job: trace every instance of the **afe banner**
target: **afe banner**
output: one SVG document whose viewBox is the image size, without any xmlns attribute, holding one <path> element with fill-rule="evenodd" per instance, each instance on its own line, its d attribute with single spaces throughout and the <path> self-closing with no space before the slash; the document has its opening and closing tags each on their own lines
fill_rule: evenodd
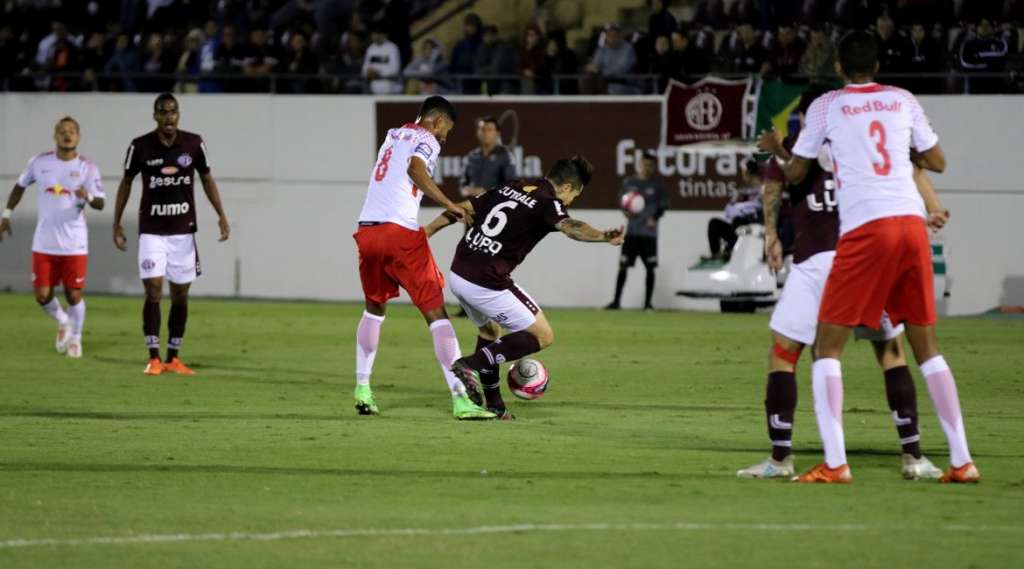
<svg viewBox="0 0 1024 569">
<path fill-rule="evenodd" d="M 669 146 L 744 138 L 747 112 L 746 105 L 747 94 L 751 84 L 749 80 L 739 81 L 728 81 L 712 77 L 706 77 L 690 86 L 674 80 L 670 81 L 665 94 L 662 125 L 663 143 Z"/>
<path fill-rule="evenodd" d="M 662 101 L 652 98 L 639 98 L 635 101 L 589 99 L 540 101 L 536 99 L 518 100 L 463 101 L 453 98 L 460 120 L 442 147 L 434 178 L 450 197 L 458 196 L 465 155 L 477 146 L 476 131 L 478 117 L 491 116 L 498 118 L 503 143 L 511 150 L 519 177 L 541 177 L 557 159 L 581 154 L 595 165 L 595 177 L 572 207 L 583 209 L 618 209 L 623 178 L 635 175 L 635 169 L 644 150 L 657 155 L 657 175 L 663 179 L 670 196 L 670 210 L 720 210 L 740 190 L 747 187 L 742 175 L 744 161 L 752 156 L 753 146 L 742 142 L 713 145 L 669 146 L 660 144 L 662 132 Z M 388 129 L 416 120 L 419 100 L 385 101 L 376 103 L 376 145 L 373 149 L 374 156 Z"/>
</svg>

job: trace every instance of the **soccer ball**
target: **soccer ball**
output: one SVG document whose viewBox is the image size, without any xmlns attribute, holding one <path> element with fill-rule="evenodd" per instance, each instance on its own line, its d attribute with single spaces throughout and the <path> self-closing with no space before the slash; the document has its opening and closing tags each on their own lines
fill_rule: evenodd
<svg viewBox="0 0 1024 569">
<path fill-rule="evenodd" d="M 513 394 L 520 399 L 533 400 L 542 396 L 547 389 L 549 377 L 546 369 L 540 361 L 533 359 L 525 358 L 517 361 L 509 368 L 507 376 L 507 384 Z"/>
<path fill-rule="evenodd" d="M 642 194 L 637 191 L 631 191 L 622 196 L 620 204 L 623 211 L 627 217 L 632 217 L 637 215 L 645 208 L 645 200 Z"/>
</svg>

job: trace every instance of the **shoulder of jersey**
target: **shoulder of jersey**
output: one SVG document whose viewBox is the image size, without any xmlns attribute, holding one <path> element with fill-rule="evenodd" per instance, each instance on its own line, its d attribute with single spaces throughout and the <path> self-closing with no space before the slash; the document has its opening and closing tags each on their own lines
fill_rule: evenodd
<svg viewBox="0 0 1024 569">
<path fill-rule="evenodd" d="M 35 155 L 31 158 L 29 162 L 33 162 L 56 156 L 56 151 L 45 151 L 47 152 L 42 152 Z"/>
<path fill-rule="evenodd" d="M 182 137 L 183 140 L 197 140 L 195 141 L 201 140 L 202 137 L 199 134 L 188 131 L 178 130 L 178 136 Z"/>
</svg>

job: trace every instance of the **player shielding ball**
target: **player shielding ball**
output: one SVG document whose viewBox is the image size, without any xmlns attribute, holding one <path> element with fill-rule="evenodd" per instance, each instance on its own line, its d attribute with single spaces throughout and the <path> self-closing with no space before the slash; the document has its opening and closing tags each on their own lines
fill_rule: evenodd
<svg viewBox="0 0 1024 569">
<path fill-rule="evenodd" d="M 847 482 L 852 479 L 846 456 L 842 419 L 843 388 L 840 359 L 851 328 L 864 325 L 877 330 L 884 310 L 895 323 L 906 323 L 907 336 L 936 409 L 950 449 L 950 467 L 940 480 L 944 482 L 976 482 L 981 478 L 968 449 L 956 384 L 951 370 L 938 349 L 934 328 L 937 317 L 935 309 L 931 250 L 925 220 L 944 224 L 948 212 L 927 213 L 913 180 L 914 165 L 941 173 L 947 163 L 936 136 L 915 96 L 905 90 L 872 82 L 878 68 L 877 45 L 872 35 L 863 32 L 849 32 L 840 43 L 837 70 L 848 84 L 842 89 L 829 92 L 812 103 L 786 169 L 787 181 L 800 184 L 827 140 L 835 172 L 840 218 L 840 238 L 821 302 L 812 369 L 812 387 L 816 417 L 825 452 L 825 462 L 795 479 L 800 482 Z"/>
<path fill-rule="evenodd" d="M 473 401 L 482 405 L 480 386 L 482 382 L 487 408 L 503 419 L 511 419 L 501 395 L 498 369 L 501 363 L 515 361 L 552 345 L 554 333 L 539 305 L 512 278 L 512 272 L 544 237 L 557 230 L 578 241 L 608 242 L 616 246 L 623 244 L 623 228 L 601 231 L 570 217 L 567 208 L 581 193 L 592 177 L 593 167 L 585 158 L 560 159 L 551 167 L 545 178 L 518 180 L 474 197 L 463 203 L 474 215 L 474 222 L 458 245 L 449 276 L 451 290 L 479 330 L 476 352 L 453 363 L 452 371 L 462 382 Z M 428 236 L 456 222 L 456 216 L 445 213 L 427 227 Z M 511 332 L 499 338 L 501 327 Z"/>
<path fill-rule="evenodd" d="M 797 399 L 796 366 L 804 347 L 814 343 L 821 297 L 835 254 L 835 247 L 839 237 L 839 220 L 832 167 L 825 151 L 810 165 L 808 174 L 803 181 L 788 188 L 791 217 L 795 232 L 793 262 L 779 301 L 774 308 L 770 324 L 774 337 L 766 388 L 765 405 L 768 433 L 772 445 L 771 456 L 762 462 L 738 471 L 737 476 L 745 478 L 791 478 L 795 473 L 792 451 L 792 439 Z M 880 331 L 860 327 L 856 332 L 858 338 L 871 340 L 877 361 L 883 372 L 887 397 L 902 449 L 902 476 L 908 479 L 937 479 L 943 474 L 921 452 L 915 385 L 905 358 L 902 341 L 903 325 L 895 326 L 883 315 Z M 779 270 L 783 267 L 782 247 L 777 230 L 785 176 L 779 163 L 791 159 L 790 149 L 796 135 L 792 135 L 783 142 L 775 131 L 769 131 L 760 136 L 759 147 L 779 158 L 769 162 L 765 169 L 764 202 L 766 237 L 766 256 L 772 269 Z M 929 181 L 922 171 L 914 176 L 929 211 L 940 211 L 941 206 Z M 825 91 L 813 87 L 803 93 L 798 106 L 798 115 L 803 126 L 810 103 Z"/>
<path fill-rule="evenodd" d="M 45 312 L 57 322 L 56 351 L 75 359 L 82 356 L 82 332 L 85 319 L 86 307 L 82 294 L 86 281 L 88 258 L 88 232 L 84 214 L 85 206 L 102 211 L 105 201 L 100 172 L 96 164 L 77 152 L 80 135 L 79 123 L 70 116 L 59 119 L 53 131 L 57 150 L 37 155 L 31 159 L 12 189 L 5 208 L 0 216 L 0 241 L 5 233 L 11 235 L 10 219 L 26 188 L 36 183 L 38 189 L 38 217 L 32 245 L 32 284 L 36 300 Z M 64 310 L 53 289 L 59 284 L 63 286 L 68 309 Z"/>
<path fill-rule="evenodd" d="M 360 415 L 375 415 L 380 412 L 369 385 L 388 301 L 398 296 L 400 287 L 405 289 L 426 320 L 433 340 L 434 351 L 452 397 L 454 417 L 459 420 L 494 420 L 495 415 L 476 405 L 467 397 L 465 388 L 449 369 L 461 353 L 456 335 L 444 307 L 444 280 L 436 265 L 424 231 L 417 222 L 420 204 L 424 193 L 443 207 L 456 219 L 469 219 L 469 213 L 446 197 L 432 177 L 440 152 L 440 146 L 456 123 L 455 108 L 444 97 L 434 96 L 424 100 L 416 121 L 388 131 L 371 172 L 366 199 L 358 220 L 359 228 L 354 235 L 359 255 L 359 270 L 366 308 L 357 328 L 355 408 Z"/>
<path fill-rule="evenodd" d="M 212 176 L 205 143 L 200 135 L 178 129 L 180 114 L 177 100 L 168 92 L 155 98 L 153 117 L 157 124 L 156 129 L 133 140 L 127 150 L 124 166 L 124 174 L 119 186 L 113 219 L 113 238 L 117 249 L 126 250 L 126 239 L 121 222 L 131 191 L 132 182 L 137 175 L 142 175 L 142 190 L 139 209 L 139 271 L 145 290 L 142 326 L 150 358 L 143 372 L 149 375 L 159 375 L 165 371 L 194 376 L 194 371 L 185 365 L 179 357 L 185 333 L 188 314 L 188 296 L 190 285 L 201 273 L 195 235 L 198 228 L 194 195 L 195 179 L 199 177 L 206 195 L 219 217 L 220 242 L 229 239 L 230 227 L 222 206 L 218 188 Z M 169 284 L 171 306 L 168 321 L 169 337 L 165 362 L 160 360 L 161 302 L 165 278 Z"/>
</svg>

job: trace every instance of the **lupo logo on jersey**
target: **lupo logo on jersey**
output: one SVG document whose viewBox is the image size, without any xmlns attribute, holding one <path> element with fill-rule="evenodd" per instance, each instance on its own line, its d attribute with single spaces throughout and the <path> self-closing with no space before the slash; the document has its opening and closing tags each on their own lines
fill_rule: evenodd
<svg viewBox="0 0 1024 569">
<path fill-rule="evenodd" d="M 188 168 L 192 163 L 192 158 L 188 153 L 183 153 L 178 157 L 177 162 L 182 168 Z"/>
</svg>

